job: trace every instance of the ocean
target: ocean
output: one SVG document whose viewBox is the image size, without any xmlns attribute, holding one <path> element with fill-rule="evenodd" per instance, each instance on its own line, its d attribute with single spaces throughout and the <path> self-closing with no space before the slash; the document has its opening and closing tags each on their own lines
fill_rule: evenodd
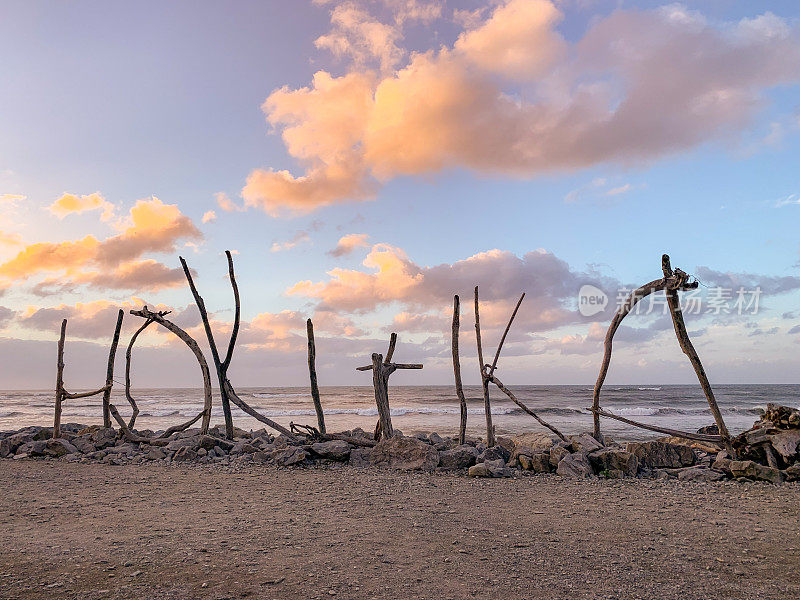
<svg viewBox="0 0 800 600">
<path fill-rule="evenodd" d="M 601 405 L 616 414 L 647 423 L 691 431 L 715 422 L 698 385 L 609 385 L 604 388 Z M 452 386 L 391 386 L 389 392 L 394 427 L 408 433 L 436 431 L 443 435 L 456 435 L 459 424 L 459 405 Z M 567 434 L 591 430 L 592 416 L 585 408 L 591 405 L 592 387 L 587 385 L 533 386 L 510 386 L 519 398 L 544 419 Z M 714 391 L 728 427 L 733 434 L 748 429 L 769 401 L 800 408 L 800 385 L 716 385 Z M 202 394 L 200 389 L 146 389 L 133 391 L 140 411 L 135 427 L 157 430 L 186 421 L 202 409 Z M 321 395 L 328 431 L 340 431 L 357 427 L 370 431 L 374 428 L 377 416 L 372 388 L 363 386 L 321 387 Z M 316 419 L 308 387 L 238 388 L 243 399 L 263 414 L 287 426 L 291 422 L 316 425 Z M 54 392 L 40 391 L 0 391 L 0 430 L 10 430 L 29 425 L 52 425 Z M 492 390 L 492 412 L 498 435 L 543 430 L 541 426 L 496 390 Z M 61 422 L 101 423 L 101 395 L 89 398 L 65 401 Z M 482 392 L 479 386 L 465 386 L 468 402 L 468 434 L 478 436 L 485 434 Z M 649 439 L 660 435 L 605 418 L 601 420 L 603 432 L 618 440 Z M 262 428 L 261 424 L 232 405 L 235 425 L 246 430 Z M 131 413 L 122 389 L 114 390 L 112 401 L 124 417 Z M 215 395 L 211 425 L 223 421 L 219 400 Z"/>
</svg>

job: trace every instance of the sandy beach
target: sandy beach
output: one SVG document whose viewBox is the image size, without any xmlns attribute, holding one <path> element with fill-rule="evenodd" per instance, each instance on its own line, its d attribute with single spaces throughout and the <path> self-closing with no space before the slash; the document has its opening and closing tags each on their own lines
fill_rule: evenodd
<svg viewBox="0 0 800 600">
<path fill-rule="evenodd" d="M 456 599 L 477 597 L 492 598 L 790 599 L 800 597 L 800 485 L 730 482 L 709 484 L 661 480 L 574 480 L 550 476 L 478 480 L 443 474 L 406 473 L 341 466 L 283 469 L 271 465 L 191 466 L 70 464 L 61 461 L 7 461 L 0 464 L 0 544 L 0 597 L 10 599 L 55 598 L 234 599 L 383 598 Z"/>
</svg>

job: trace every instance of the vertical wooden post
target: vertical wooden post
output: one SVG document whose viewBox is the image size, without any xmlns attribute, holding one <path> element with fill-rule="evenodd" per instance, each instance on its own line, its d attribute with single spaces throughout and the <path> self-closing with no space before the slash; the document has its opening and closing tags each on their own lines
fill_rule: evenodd
<svg viewBox="0 0 800 600">
<path fill-rule="evenodd" d="M 62 405 L 65 393 L 63 382 L 64 358 L 64 350 L 66 330 L 67 323 L 67 319 L 64 319 L 61 324 L 60 335 L 57 352 L 57 377 L 55 393 L 55 399 L 54 420 L 53 433 L 52 438 L 60 438 L 60 433 Z"/>
<path fill-rule="evenodd" d="M 308 353 L 308 364 L 310 379 L 311 394 L 315 409 L 318 423 L 319 432 L 322 434 L 326 433 L 324 414 L 321 403 L 318 385 L 317 376 L 315 365 L 315 343 L 312 319 L 308 318 L 307 323 Z"/>
<path fill-rule="evenodd" d="M 465 441 L 467 418 L 467 410 L 466 399 L 463 390 L 459 351 L 460 304 L 459 296 L 455 294 L 454 299 L 452 326 L 452 343 L 451 341 L 456 394 L 460 405 L 460 412 L 459 443 L 464 445 Z"/>
<path fill-rule="evenodd" d="M 394 432 L 392 426 L 388 395 L 388 377 L 385 372 L 383 356 L 373 352 L 372 357 L 373 383 L 376 403 L 379 417 L 380 437 L 384 439 L 392 437 Z"/>
<path fill-rule="evenodd" d="M 482 347 L 479 314 L 479 301 L 478 286 L 475 286 L 474 293 L 475 324 L 476 334 L 476 340 L 478 352 L 478 356 L 484 400 L 484 404 L 487 432 L 487 438 L 486 442 L 487 446 L 491 447 L 495 445 L 495 438 L 494 429 L 491 412 L 491 405 L 489 395 L 489 378 L 487 374 L 487 366 L 484 362 Z"/>
<path fill-rule="evenodd" d="M 113 383 L 114 365 L 121 329 L 122 323 L 124 316 L 124 312 L 121 308 L 118 313 L 118 317 L 112 342 L 109 353 L 107 368 L 106 389 L 103 394 L 102 405 L 104 427 L 108 428 L 112 427 L 111 417 L 109 409 L 110 400 Z"/>
</svg>

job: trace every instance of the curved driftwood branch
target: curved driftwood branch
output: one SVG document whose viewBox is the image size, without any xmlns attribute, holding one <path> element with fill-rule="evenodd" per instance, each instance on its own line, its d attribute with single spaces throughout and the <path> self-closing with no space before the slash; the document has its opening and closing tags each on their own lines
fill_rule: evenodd
<svg viewBox="0 0 800 600">
<path fill-rule="evenodd" d="M 240 297 L 237 283 L 235 277 L 233 261 L 232 256 L 230 251 L 226 250 L 225 252 L 228 262 L 229 278 L 233 291 L 235 304 L 234 321 L 227 351 L 225 359 L 222 362 L 222 366 L 226 373 L 231 363 L 240 326 Z"/>
<path fill-rule="evenodd" d="M 456 394 L 459 401 L 460 409 L 459 444 L 465 444 L 467 417 L 467 410 L 466 399 L 463 390 L 459 351 L 460 304 L 459 295 L 454 295 L 454 303 L 452 325 L 452 335 L 451 342 Z"/>
<path fill-rule="evenodd" d="M 594 437 L 600 441 L 600 415 L 598 411 L 600 407 L 600 392 L 609 368 L 613 344 L 613 338 L 622 321 L 639 301 L 653 293 L 669 288 L 677 291 L 697 288 L 697 282 L 689 283 L 684 277 L 666 276 L 660 279 L 652 281 L 634 290 L 615 314 L 607 331 L 604 341 L 604 355 L 600 370 L 593 391 Z"/>
<path fill-rule="evenodd" d="M 181 328 L 165 318 L 166 312 L 152 312 L 145 306 L 140 310 L 131 310 L 130 314 L 155 322 L 172 332 L 187 345 L 194 354 L 200 366 L 204 385 L 204 410 L 199 414 L 204 417 L 201 426 L 201 432 L 205 434 L 208 430 L 210 423 L 212 404 L 212 397 L 211 380 L 209 368 L 201 349 L 195 340 Z"/>
<path fill-rule="evenodd" d="M 65 399 L 77 399 L 89 397 L 103 393 L 104 393 L 110 389 L 109 385 L 104 387 L 91 391 L 75 393 L 70 393 L 65 391 L 63 395 Z"/>
<path fill-rule="evenodd" d="M 716 401 L 711 386 L 698 355 L 689 337 L 683 317 L 678 294 L 680 283 L 677 287 L 668 286 L 666 290 L 667 301 L 678 341 L 682 351 L 688 357 L 697 376 L 718 428 L 722 442 L 731 455 L 736 456 L 731 443 L 730 435 Z M 669 256 L 665 254 L 662 257 L 662 269 L 665 278 L 673 278 L 685 283 L 689 276 L 679 269 L 672 270 Z"/>
<path fill-rule="evenodd" d="M 496 369 L 500 354 L 508 333 L 523 300 L 525 296 L 523 292 L 513 311 L 507 324 L 498 346 L 494 359 L 488 372 L 488 376 L 491 377 Z"/>
<path fill-rule="evenodd" d="M 220 359 L 218 349 L 214 339 L 207 311 L 204 302 L 195 285 L 190 271 L 188 265 L 183 257 L 179 257 L 179 259 L 192 294 L 201 316 L 202 321 L 212 355 L 213 362 L 218 376 L 222 407 L 225 420 L 226 435 L 229 439 L 233 437 L 234 433 L 233 423 L 230 408 L 229 399 L 226 388 L 224 384 L 226 380 L 226 369 L 224 368 Z M 229 262 L 229 271 L 232 270 L 232 262 Z M 232 285 L 235 285 L 235 279 L 232 279 Z M 235 295 L 238 290 L 234 287 Z"/>
<path fill-rule="evenodd" d="M 126 398 L 131 406 L 132 410 L 132 414 L 128 423 L 128 427 L 133 429 L 136 417 L 139 413 L 138 407 L 131 393 L 131 365 L 132 349 L 138 337 L 150 324 L 154 322 L 152 319 L 147 319 L 143 325 L 132 335 L 126 350 L 125 390 Z"/>
<path fill-rule="evenodd" d="M 290 439 L 295 441 L 297 438 L 290 430 L 271 419 L 261 414 L 250 406 L 243 400 L 238 395 L 228 380 L 226 379 L 223 384 L 230 399 L 235 405 L 243 411 L 257 420 L 280 432 Z"/>
<path fill-rule="evenodd" d="M 312 400 L 314 405 L 318 423 L 319 433 L 324 435 L 326 431 L 324 418 L 324 414 L 321 403 L 315 364 L 316 354 L 314 333 L 312 320 L 308 318 L 307 323 L 308 355 L 308 363 Z"/>
<path fill-rule="evenodd" d="M 601 409 L 594 410 L 593 408 L 586 408 L 590 411 L 601 416 L 617 420 L 624 423 L 648 430 L 664 434 L 696 441 L 722 443 L 722 438 L 718 435 L 693 433 L 662 427 L 646 424 L 628 419 Z"/>
<path fill-rule="evenodd" d="M 487 370 L 487 366 L 484 362 L 481 335 L 479 311 L 479 288 L 475 285 L 474 292 L 474 307 L 475 319 L 476 341 L 483 393 L 487 435 L 486 445 L 490 447 L 495 445 L 495 439 L 494 428 L 492 420 L 490 399 L 489 394 L 489 380 Z"/>
<path fill-rule="evenodd" d="M 542 425 L 553 432 L 555 434 L 563 441 L 567 441 L 567 438 L 555 427 L 546 422 L 527 406 L 516 397 L 496 376 L 492 375 L 490 380 L 497 386 L 500 391 L 504 393 L 518 406 L 524 411 L 538 421 Z"/>
<path fill-rule="evenodd" d="M 124 311 L 120 308 L 118 312 L 118 317 L 108 359 L 106 384 L 102 402 L 103 412 L 104 427 L 111 427 L 111 418 L 107 407 L 110 401 L 111 392 L 113 385 L 114 364 L 124 315 Z"/>
</svg>

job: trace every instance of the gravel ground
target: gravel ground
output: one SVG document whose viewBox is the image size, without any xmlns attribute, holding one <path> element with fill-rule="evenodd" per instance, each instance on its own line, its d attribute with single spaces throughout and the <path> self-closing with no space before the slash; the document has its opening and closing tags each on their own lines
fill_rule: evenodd
<svg viewBox="0 0 800 600">
<path fill-rule="evenodd" d="M 121 466 L 2 460 L 0 464 L 0 598 L 230 599 L 403 598 L 447 600 L 464 598 L 677 599 L 800 599 L 800 486 L 733 482 L 706 484 L 661 480 L 569 480 L 553 476 L 474 480 L 452 475 L 389 472 L 342 466 L 284 469 L 268 465 L 244 465 L 234 470 L 208 466 Z"/>
</svg>

